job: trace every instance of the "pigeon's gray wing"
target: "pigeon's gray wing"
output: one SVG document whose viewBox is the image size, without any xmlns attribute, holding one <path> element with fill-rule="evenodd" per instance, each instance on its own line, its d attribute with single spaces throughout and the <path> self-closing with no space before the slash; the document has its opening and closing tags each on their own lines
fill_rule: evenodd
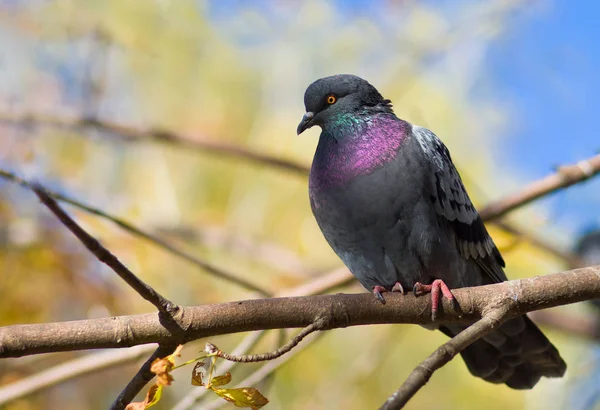
<svg viewBox="0 0 600 410">
<path fill-rule="evenodd" d="M 459 253 L 465 259 L 473 259 L 490 278 L 494 282 L 500 282 L 508 280 L 502 268 L 505 266 L 503 258 L 488 233 L 480 216 L 470 200 L 459 175 L 451 159 L 448 149 L 434 133 L 423 127 L 413 126 L 413 134 L 425 154 L 424 158 L 431 162 L 428 166 L 431 171 L 428 188 L 431 201 L 442 225 L 453 231 Z"/>
</svg>

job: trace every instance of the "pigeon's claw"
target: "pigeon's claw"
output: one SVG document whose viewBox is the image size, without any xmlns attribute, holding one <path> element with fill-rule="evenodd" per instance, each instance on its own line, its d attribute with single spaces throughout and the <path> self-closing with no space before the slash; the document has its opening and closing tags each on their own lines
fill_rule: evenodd
<svg viewBox="0 0 600 410">
<path fill-rule="evenodd" d="M 389 291 L 385 288 L 377 285 L 378 286 L 373 286 L 372 291 L 376 298 L 383 304 L 387 303 L 386 302 L 382 294 L 383 292 L 387 292 Z"/>
<path fill-rule="evenodd" d="M 419 296 L 427 293 L 431 293 L 432 307 L 431 315 L 432 321 L 436 320 L 438 310 L 440 301 L 440 294 L 450 300 L 454 309 L 458 308 L 457 307 L 457 302 L 454 296 L 448 286 L 441 279 L 435 279 L 431 285 L 424 285 L 419 282 L 415 283 L 413 287 L 413 292 L 415 296 Z"/>
<path fill-rule="evenodd" d="M 392 288 L 391 292 L 398 292 L 404 295 L 405 293 L 404 289 L 401 283 L 400 282 L 396 282 Z"/>
</svg>

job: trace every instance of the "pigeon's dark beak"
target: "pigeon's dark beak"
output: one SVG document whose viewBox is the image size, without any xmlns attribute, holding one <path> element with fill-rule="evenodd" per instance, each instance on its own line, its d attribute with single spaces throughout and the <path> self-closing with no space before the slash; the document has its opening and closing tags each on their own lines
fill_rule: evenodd
<svg viewBox="0 0 600 410">
<path fill-rule="evenodd" d="M 314 118 L 314 113 L 312 112 L 306 112 L 302 118 L 302 119 L 298 126 L 297 131 L 297 135 L 299 135 L 304 131 L 314 125 L 312 121 Z"/>
</svg>

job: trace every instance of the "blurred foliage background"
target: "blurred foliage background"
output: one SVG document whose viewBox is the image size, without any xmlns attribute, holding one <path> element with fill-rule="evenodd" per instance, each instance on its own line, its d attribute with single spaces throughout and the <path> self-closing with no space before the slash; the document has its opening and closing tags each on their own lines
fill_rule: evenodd
<svg viewBox="0 0 600 410">
<path fill-rule="evenodd" d="M 297 138 L 294 130 L 303 112 L 303 91 L 314 79 L 337 73 L 355 73 L 369 80 L 392 102 L 399 117 L 433 129 L 448 145 L 476 204 L 480 206 L 523 185 L 532 178 L 500 162 L 496 154 L 511 114 L 493 99 L 471 93 L 476 82 L 493 96 L 494 86 L 481 75 L 488 46 L 511 31 L 515 15 L 542 13 L 547 4 L 522 0 L 459 1 L 443 6 L 434 1 L 327 1 L 57 0 L 4 1 L 0 1 L 0 167 L 96 206 L 161 236 L 203 259 L 276 293 L 304 282 L 342 265 L 324 241 L 309 209 L 306 178 L 293 172 L 151 138 L 129 139 L 92 127 L 54 127 L 43 120 L 93 118 L 141 130 L 164 129 L 189 139 L 217 141 L 309 165 L 319 136 L 316 129 Z M 0 325 L 34 323 L 150 312 L 152 308 L 94 258 L 39 203 L 30 192 L 8 181 L 0 181 Z M 446 336 L 413 325 L 357 327 L 331 331 L 293 358 L 260 386 L 274 409 L 375 409 L 404 379 L 412 368 L 444 341 Z M 564 380 L 544 380 L 532 391 L 516 391 L 472 378 L 460 358 L 441 369 L 406 408 L 413 409 L 518 409 L 575 408 L 570 396 L 584 379 L 590 394 L 589 375 L 598 360 L 589 342 L 549 331 L 570 367 Z M 69 212 L 135 272 L 170 299 L 185 305 L 207 304 L 259 296 L 212 275 L 96 217 L 69 206 Z M 7 409 L 106 409 L 144 360 L 85 376 L 8 405 Z M 504 250 L 510 279 L 563 270 L 564 261 L 491 226 L 495 240 Z M 0 361 L 0 383 L 5 384 L 85 352 L 37 356 Z M 543 206 L 532 206 L 510 217 L 566 247 L 562 228 L 553 226 Z M 157 408 L 169 409 L 190 391 L 189 368 L 183 368 Z M 210 339 L 224 350 L 231 350 L 244 334 Z M 273 331 L 253 351 L 271 350 L 280 340 Z M 255 370 L 257 365 L 242 365 L 233 372 L 236 381 Z M 184 354 L 192 358 L 204 340 L 185 347 Z M 342 291 L 364 292 L 356 282 Z M 587 306 L 563 308 L 586 314 Z M 28 121 L 12 121 L 27 115 Z"/>
</svg>

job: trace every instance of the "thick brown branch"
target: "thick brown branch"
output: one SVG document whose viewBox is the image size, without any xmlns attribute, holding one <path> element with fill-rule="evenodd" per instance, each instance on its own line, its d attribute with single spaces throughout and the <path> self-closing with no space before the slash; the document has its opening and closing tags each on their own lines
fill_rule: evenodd
<svg viewBox="0 0 600 410">
<path fill-rule="evenodd" d="M 559 167 L 555 173 L 532 183 L 526 186 L 516 193 L 512 195 L 490 204 L 480 210 L 480 214 L 483 220 L 490 221 L 503 216 L 517 208 L 527 204 L 541 197 L 583 181 L 587 180 L 600 172 L 600 154 L 581 161 L 576 164 Z"/>
<path fill-rule="evenodd" d="M 144 354 L 148 354 L 155 350 L 152 345 L 144 345 L 137 348 L 122 350 L 114 350 L 101 353 L 93 353 L 58 365 L 5 386 L 0 387 L 0 406 L 9 402 L 86 374 L 92 373 L 110 367 L 121 366 L 139 358 Z M 285 290 L 277 296 L 310 295 L 323 293 L 348 283 L 354 279 L 346 269 L 337 269 L 294 288 Z M 260 331 L 247 336 L 234 350 L 232 355 L 241 355 L 247 352 L 266 332 Z M 184 399 L 192 403 L 207 391 L 203 389 L 193 389 L 193 395 L 189 395 Z M 219 367 L 222 372 L 230 371 L 236 362 L 229 362 Z"/>
<path fill-rule="evenodd" d="M 108 266 L 141 296 L 155 306 L 161 312 L 171 317 L 178 313 L 179 307 L 165 298 L 150 286 L 140 279 L 123 264 L 109 251 L 75 222 L 41 186 L 34 186 L 33 190 L 44 205 L 71 231 L 98 260 Z"/>
<path fill-rule="evenodd" d="M 478 321 L 451 339 L 439 348 L 413 370 L 401 387 L 389 397 L 380 410 L 397 410 L 403 408 L 406 403 L 412 398 L 417 391 L 427 383 L 435 371 L 442 367 L 446 364 L 462 351 L 475 341 L 484 336 L 500 325 L 507 319 L 510 314 L 510 309 L 508 303 L 489 311 Z"/>
<path fill-rule="evenodd" d="M 392 294 L 386 296 L 387 303 L 383 306 L 367 293 L 351 295 L 341 294 L 303 297 L 261 299 L 183 308 L 181 314 L 187 325 L 184 329 L 176 334 L 161 324 L 157 314 L 148 314 L 66 322 L 9 326 L 0 329 L 0 357 L 17 357 L 40 353 L 88 349 L 126 347 L 145 343 L 165 343 L 174 344 L 211 336 L 265 329 L 305 327 L 322 319 L 325 324 L 324 329 L 373 324 L 398 323 L 430 324 L 430 297 Z M 436 323 L 448 323 L 452 322 L 471 323 L 481 318 L 482 314 L 491 304 L 504 299 L 512 299 L 517 301 L 510 315 L 516 315 L 532 311 L 600 297 L 600 265 L 554 274 L 478 287 L 459 289 L 454 291 L 462 310 L 460 318 L 445 302 Z"/>
</svg>

